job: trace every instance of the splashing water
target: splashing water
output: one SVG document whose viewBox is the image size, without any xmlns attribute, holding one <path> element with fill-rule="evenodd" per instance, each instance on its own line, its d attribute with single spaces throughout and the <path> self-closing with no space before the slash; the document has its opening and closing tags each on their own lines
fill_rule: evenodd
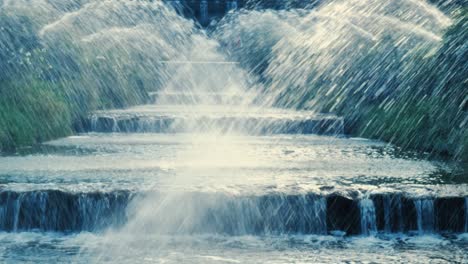
<svg viewBox="0 0 468 264">
<path fill-rule="evenodd" d="M 66 256 L 59 256 L 57 261 L 69 261 L 74 254 L 77 262 L 149 261 L 154 262 L 289 262 L 294 259 L 312 262 L 361 261 L 380 259 L 384 262 L 415 260 L 415 256 L 427 256 L 422 263 L 450 255 L 452 246 L 458 250 L 456 258 L 466 256 L 465 241 L 437 238 L 419 244 L 407 237 L 393 239 L 392 232 L 403 232 L 416 226 L 420 234 L 433 233 L 447 213 L 454 218 L 454 231 L 461 232 L 460 220 L 468 227 L 468 199 L 464 198 L 465 213 L 442 211 L 444 203 L 460 207 L 459 200 L 446 200 L 446 194 L 466 195 L 465 180 L 445 178 L 448 165 L 419 159 L 383 143 L 344 138 L 345 121 L 330 112 L 354 118 L 368 104 L 375 104 L 384 109 L 391 109 L 418 79 L 415 74 L 422 71 L 422 63 L 442 49 L 445 30 L 453 23 L 447 15 L 423 1 L 342 0 L 300 3 L 307 9 L 267 10 L 260 9 L 235 11 L 240 5 L 253 6 L 257 1 L 225 1 L 226 17 L 205 31 L 195 21 L 181 17 L 176 11 L 183 2 L 105 0 L 101 1 L 18 0 L 0 2 L 0 54 L 1 80 L 18 79 L 34 88 L 37 80 L 46 83 L 40 93 L 50 105 L 54 102 L 43 90 L 50 89 L 66 99 L 57 104 L 56 109 L 69 102 L 70 120 L 76 120 L 76 130 L 93 133 L 48 143 L 47 147 L 60 150 L 22 157 L 0 158 L 0 175 L 7 187 L 0 195 L 0 214 L 2 230 L 12 231 L 12 236 L 0 232 L 0 247 L 17 254 L 14 248 L 27 247 L 40 241 L 39 251 L 46 255 L 58 243 Z M 199 1 L 201 24 L 206 24 L 212 7 L 210 1 Z M 380 198 L 357 199 L 381 188 L 396 192 Z M 36 230 L 58 232 L 81 232 L 66 238 L 52 234 L 35 234 Z M 403 252 L 399 259 L 375 253 L 383 249 Z M 437 198 L 421 199 L 402 192 L 433 195 Z M 277 6 L 288 8 L 296 1 L 276 2 Z M 337 137 L 328 137 L 292 134 L 323 134 Z M 359 238 L 344 237 L 357 234 L 365 235 Z M 11 260 L 7 252 L 1 259 Z M 416 210 L 414 217 L 408 207 Z"/>
<path fill-rule="evenodd" d="M 318 112 L 333 112 L 345 116 L 348 133 L 383 139 L 404 147 L 422 149 L 433 152 L 444 153 L 449 152 L 456 156 L 466 156 L 464 149 L 466 138 L 465 130 L 467 126 L 466 95 L 459 92 L 461 86 L 455 87 L 449 83 L 463 83 L 464 78 L 461 72 L 454 75 L 454 68 L 465 69 L 462 57 L 467 53 L 464 45 L 453 40 L 448 35 L 463 34 L 454 29 L 464 25 L 463 19 L 459 19 L 453 30 L 446 31 L 453 22 L 447 15 L 423 1 L 327 1 L 310 10 L 275 11 L 271 10 L 234 13 L 224 19 L 213 34 L 229 51 L 234 59 L 239 61 L 241 66 L 254 73 L 264 84 L 259 101 L 262 105 L 312 109 Z M 453 65 L 450 70 L 430 71 L 443 64 Z M 429 122 L 427 118 L 440 121 L 441 127 Z M 240 39 L 240 45 L 232 45 L 232 39 Z M 454 51 L 453 56 L 443 53 L 447 49 Z M 412 126 L 405 125 L 401 120 L 407 120 Z M 458 142 L 453 145 L 446 142 Z M 438 93 L 439 88 L 445 92 Z"/>
<path fill-rule="evenodd" d="M 224 20 L 215 35 L 220 41 L 230 48 L 229 42 L 236 37 L 242 38 L 242 47 L 234 47 L 230 50 L 235 58 L 240 60 L 241 64 L 258 72 L 268 81 L 267 89 L 262 95 L 262 101 L 267 105 L 273 105 L 319 107 L 327 100 L 320 99 L 337 93 L 336 103 L 355 93 L 376 97 L 383 93 L 392 93 L 392 82 L 403 81 L 413 74 L 411 70 L 416 69 L 413 64 L 415 56 L 425 57 L 439 47 L 443 30 L 450 25 L 450 20 L 438 10 L 420 1 L 333 1 L 318 8 L 308 11 L 259 11 L 235 13 Z M 317 100 L 312 102 L 300 100 L 313 98 Z M 337 106 L 331 105 L 330 111 L 336 111 Z"/>
</svg>

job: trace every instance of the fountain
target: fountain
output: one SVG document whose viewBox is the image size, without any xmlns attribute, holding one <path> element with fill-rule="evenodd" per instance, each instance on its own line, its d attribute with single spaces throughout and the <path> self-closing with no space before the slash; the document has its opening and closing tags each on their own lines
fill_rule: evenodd
<svg viewBox="0 0 468 264">
<path fill-rule="evenodd" d="M 72 103 L 70 117 L 74 122 L 75 135 L 45 142 L 16 155 L 0 156 L 0 261 L 61 262 L 239 262 L 243 263 L 294 262 L 395 262 L 456 260 L 466 258 L 466 240 L 460 234 L 468 229 L 468 188 L 466 178 L 455 176 L 460 166 L 447 162 L 428 160 L 418 154 L 384 142 L 348 136 L 351 115 L 343 115 L 345 109 L 356 109 L 367 103 L 382 102 L 383 109 L 397 103 L 400 87 L 409 87 L 413 71 L 419 71 L 418 59 L 432 55 L 441 47 L 442 33 L 452 23 L 449 18 L 434 7 L 416 0 L 398 1 L 327 1 L 311 9 L 235 11 L 245 3 L 241 1 L 225 1 L 225 8 L 232 11 L 208 32 L 175 12 L 181 1 L 77 1 L 17 1 L 0 1 L 1 15 L 11 23 L 26 17 L 32 23 L 30 44 L 20 48 L 22 66 L 4 66 L 9 74 L 20 72 L 21 79 L 38 78 L 49 86 L 60 83 L 59 94 Z M 211 1 L 198 1 L 202 24 L 209 20 Z M 10 32 L 0 31 L 0 47 L 9 47 L 3 41 Z"/>
</svg>

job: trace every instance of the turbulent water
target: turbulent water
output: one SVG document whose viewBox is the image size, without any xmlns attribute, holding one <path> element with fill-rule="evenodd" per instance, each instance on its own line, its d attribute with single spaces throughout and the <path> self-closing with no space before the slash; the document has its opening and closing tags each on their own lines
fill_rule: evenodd
<svg viewBox="0 0 468 264">
<path fill-rule="evenodd" d="M 336 114 L 346 98 L 359 94 L 355 107 L 367 100 L 388 97 L 387 106 L 392 103 L 395 83 L 404 88 L 418 69 L 415 58 L 424 58 L 435 53 L 440 46 L 443 32 L 453 22 L 443 12 L 422 1 L 326 1 L 312 4 L 306 9 L 265 10 L 260 8 L 236 11 L 236 1 L 227 2 L 228 15 L 205 30 L 197 22 L 180 16 L 169 4 L 159 1 L 0 0 L 0 41 L 0 56 L 9 60 L 0 76 L 16 75 L 27 80 L 33 76 L 70 87 L 63 93 L 80 108 L 98 109 L 77 124 L 78 135 L 52 141 L 0 158 L 0 261 L 4 262 L 181 263 L 339 263 L 360 262 L 465 263 L 468 257 L 466 231 L 468 227 L 468 180 L 458 164 L 427 160 L 417 153 L 405 151 L 388 143 L 345 136 L 345 120 Z M 148 104 L 124 109 L 106 109 L 135 103 Z M 336 96 L 331 102 L 325 99 L 333 92 Z"/>
</svg>

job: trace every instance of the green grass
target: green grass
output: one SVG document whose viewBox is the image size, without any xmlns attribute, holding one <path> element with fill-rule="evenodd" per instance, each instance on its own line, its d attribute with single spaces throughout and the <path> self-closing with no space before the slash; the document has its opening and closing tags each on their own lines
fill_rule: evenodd
<svg viewBox="0 0 468 264">
<path fill-rule="evenodd" d="M 50 83 L 35 81 L 30 81 L 25 84 L 21 82 L 0 82 L 0 150 L 4 150 L 9 151 L 22 146 L 27 146 L 55 138 L 71 134 L 71 111 L 64 98 L 52 88 Z"/>
</svg>

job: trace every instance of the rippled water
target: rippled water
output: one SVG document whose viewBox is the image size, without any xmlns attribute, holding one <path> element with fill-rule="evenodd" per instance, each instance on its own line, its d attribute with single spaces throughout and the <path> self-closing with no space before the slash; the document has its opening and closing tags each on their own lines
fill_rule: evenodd
<svg viewBox="0 0 468 264">
<path fill-rule="evenodd" d="M 149 95 L 158 105 L 147 105 L 124 110 L 97 111 L 90 117 L 88 131 L 108 133 L 86 133 L 50 142 L 0 158 L 0 262 L 153 263 L 394 263 L 466 263 L 468 242 L 466 231 L 468 227 L 468 176 L 460 165 L 424 159 L 424 155 L 406 152 L 386 143 L 343 136 L 343 118 L 328 114 L 271 108 L 275 105 L 311 108 L 336 88 L 346 95 L 365 89 L 364 94 L 373 98 L 382 94 L 382 89 L 396 80 L 405 85 L 410 78 L 414 67 L 413 54 L 423 57 L 439 48 L 443 30 L 452 22 L 434 7 L 413 0 L 363 3 L 353 0 L 328 3 L 315 10 L 269 11 L 245 11 L 229 15 L 209 36 L 158 1 L 110 1 L 79 3 L 62 11 L 36 0 L 30 13 L 24 2 L 3 1 L 2 8 L 35 18 L 38 39 L 53 52 L 53 65 L 66 75 L 71 71 L 61 53 L 96 62 L 91 69 L 77 65 L 85 82 L 74 85 L 98 87 L 104 95 L 131 80 L 134 68 L 142 78 L 141 86 L 151 86 L 156 92 Z M 322 119 L 339 121 L 339 128 L 328 132 L 302 129 Z M 402 64 L 389 70 L 378 68 L 383 64 L 394 65 L 395 60 Z M 348 71 L 357 61 L 367 70 Z M 175 129 L 174 119 L 186 125 L 185 129 Z M 366 86 L 350 86 L 350 82 L 371 82 Z M 370 49 L 377 60 L 366 61 Z M 170 130 L 160 129 L 168 119 Z M 393 45 L 394 54 L 388 58 L 388 49 Z M 312 98 L 311 86 L 317 100 L 303 101 Z M 332 136 L 307 135 L 315 132 Z M 291 130 L 272 129 L 278 125 Z M 238 121 L 238 129 L 230 129 Z"/>
<path fill-rule="evenodd" d="M 134 190 L 180 190 L 241 193 L 262 193 L 275 191 L 286 192 L 320 192 L 320 187 L 335 190 L 346 189 L 347 187 L 360 188 L 364 191 L 381 190 L 412 190 L 413 194 L 444 193 L 467 195 L 466 178 L 463 174 L 456 175 L 457 167 L 447 164 L 420 159 L 414 154 L 400 151 L 396 148 L 384 143 L 356 138 L 334 137 L 310 135 L 281 135 L 256 137 L 182 134 L 120 134 L 86 134 L 49 142 L 30 155 L 4 157 L 0 158 L 0 180 L 5 189 L 57 189 L 77 191 L 129 189 Z"/>
<path fill-rule="evenodd" d="M 139 238 L 117 234 L 98 234 L 84 233 L 73 235 L 67 235 L 52 233 L 28 233 L 12 234 L 0 233 L 0 261 L 7 262 L 27 261 L 32 262 L 64 262 L 87 263 L 91 262 L 108 263 L 120 262 L 125 263 L 278 263 L 391 263 L 399 262 L 406 263 L 466 263 L 468 256 L 467 250 L 468 242 L 466 235 L 455 236 L 451 238 L 432 236 L 413 237 L 409 236 L 391 236 L 346 238 L 331 236 L 287 236 L 275 237 L 267 236 L 263 237 L 243 236 L 238 237 L 214 236 L 184 236 L 174 237 L 148 236 Z"/>
<path fill-rule="evenodd" d="M 359 192 L 362 197 L 373 193 L 400 192 L 419 197 L 467 196 L 467 189 L 465 174 L 456 174 L 458 168 L 449 164 L 426 160 L 382 142 L 354 138 L 308 135 L 236 136 L 197 134 L 109 134 L 89 133 L 53 141 L 15 156 L 0 157 L 0 177 L 2 190 L 20 191 L 60 190 L 72 193 L 112 192 L 118 190 L 134 192 L 167 193 L 162 196 L 143 196 L 130 203 L 123 225 L 100 229 L 92 233 L 83 230 L 79 233 L 67 231 L 54 233 L 30 230 L 0 234 L 0 262 L 93 262 L 206 263 L 310 263 L 365 262 L 464 263 L 468 256 L 466 234 L 448 233 L 437 235 L 425 227 L 427 221 L 431 221 L 423 207 L 416 207 L 418 211 L 417 226 L 410 232 L 391 234 L 382 229 L 377 230 L 375 201 L 364 199 L 360 202 L 362 236 L 345 236 L 344 231 L 327 231 L 327 223 L 317 223 L 311 230 L 322 235 L 300 235 L 301 227 L 288 226 L 288 216 L 308 217 L 306 203 L 301 207 L 286 195 L 313 193 L 317 194 Z M 321 209 L 314 203 L 315 220 L 327 218 L 326 208 Z M 254 221 L 265 221 L 265 231 L 257 233 Z M 272 219 L 256 219 L 255 210 L 266 210 L 261 214 Z M 262 209 L 262 199 L 271 204 L 271 209 Z M 205 220 L 211 209 L 215 213 L 215 219 Z M 278 197 L 264 198 L 260 195 L 280 193 Z M 98 210 L 99 204 L 89 204 L 88 210 Z M 415 205 L 427 203 L 423 200 L 415 200 Z M 103 216 L 102 211 L 89 212 Z"/>
</svg>

